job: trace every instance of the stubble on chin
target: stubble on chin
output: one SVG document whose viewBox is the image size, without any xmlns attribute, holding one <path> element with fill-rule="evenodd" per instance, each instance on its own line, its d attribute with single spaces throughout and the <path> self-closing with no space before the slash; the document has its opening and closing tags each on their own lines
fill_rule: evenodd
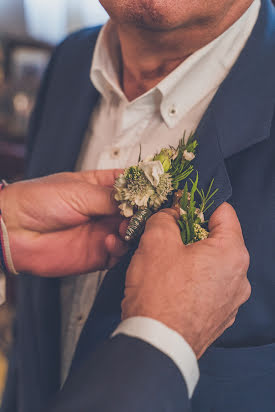
<svg viewBox="0 0 275 412">
<path fill-rule="evenodd" d="M 121 17 L 121 23 L 131 24 L 137 27 L 147 29 L 149 30 L 160 29 L 168 23 L 167 18 L 160 10 L 159 6 L 155 0 L 127 0 L 123 3 L 124 5 L 123 10 L 123 14 Z"/>
</svg>

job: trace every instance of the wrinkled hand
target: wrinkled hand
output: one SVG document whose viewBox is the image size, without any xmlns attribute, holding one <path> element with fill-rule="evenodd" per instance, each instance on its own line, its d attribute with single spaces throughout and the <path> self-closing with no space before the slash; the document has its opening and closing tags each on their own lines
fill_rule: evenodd
<svg viewBox="0 0 275 412">
<path fill-rule="evenodd" d="M 214 341 L 229 327 L 234 323 L 238 309 L 250 296 L 251 288 L 246 276 L 249 264 L 249 256 L 243 240 L 240 224 L 232 207 L 225 202 L 213 214 L 209 223 L 210 235 L 208 239 L 186 246 L 182 243 L 178 226 L 176 222 L 177 212 L 173 210 L 164 210 L 151 217 L 148 221 L 138 249 L 135 254 L 128 269 L 126 281 L 125 298 L 122 304 L 122 313 L 123 319 L 133 316 L 145 316 L 161 321 L 169 327 L 181 334 L 192 347 L 198 358 L 202 355 L 209 345 Z"/>
<path fill-rule="evenodd" d="M 117 206 L 112 197 L 112 187 L 116 177 L 122 172 L 119 170 L 105 170 L 74 173 L 62 173 L 39 179 L 11 184 L 0 193 L 0 206 L 9 237 L 12 257 L 15 268 L 18 272 L 29 273 L 42 276 L 60 276 L 84 273 L 109 267 L 115 264 L 120 256 L 127 251 L 125 244 L 119 237 L 118 230 L 122 220 Z"/>
</svg>

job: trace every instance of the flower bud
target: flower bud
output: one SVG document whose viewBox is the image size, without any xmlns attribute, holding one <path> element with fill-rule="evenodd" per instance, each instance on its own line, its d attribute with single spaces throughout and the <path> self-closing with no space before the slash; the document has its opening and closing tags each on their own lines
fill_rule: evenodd
<svg viewBox="0 0 275 412">
<path fill-rule="evenodd" d="M 155 162 L 157 160 L 159 160 L 161 162 L 165 173 L 168 172 L 171 166 L 171 159 L 174 153 L 172 153 L 172 150 L 168 149 L 163 149 L 159 154 L 154 157 Z"/>
</svg>

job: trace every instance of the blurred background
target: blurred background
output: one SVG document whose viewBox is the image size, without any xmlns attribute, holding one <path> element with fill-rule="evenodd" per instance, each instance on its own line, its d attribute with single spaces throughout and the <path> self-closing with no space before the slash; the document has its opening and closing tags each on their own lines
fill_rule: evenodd
<svg viewBox="0 0 275 412">
<path fill-rule="evenodd" d="M 54 47 L 58 43 L 71 32 L 83 27 L 100 25 L 106 21 L 108 17 L 98 0 L 0 0 L 0 177 L 12 181 L 22 178 L 24 171 L 24 164 L 25 142 L 29 118 L 34 104 L 40 81 Z M 8 298 L 6 304 L 0 307 L 0 401 L 5 380 L 7 365 L 7 356 L 11 342 L 11 327 L 15 300 L 13 284 L 11 278 L 8 285 Z"/>
<path fill-rule="evenodd" d="M 31 113 L 39 84 L 53 47 L 58 43 L 69 33 L 82 27 L 99 25 L 105 22 L 108 16 L 98 0 L 0 0 L 0 176 L 9 180 L 20 178 L 23 170 L 24 141 L 30 113 Z"/>
</svg>

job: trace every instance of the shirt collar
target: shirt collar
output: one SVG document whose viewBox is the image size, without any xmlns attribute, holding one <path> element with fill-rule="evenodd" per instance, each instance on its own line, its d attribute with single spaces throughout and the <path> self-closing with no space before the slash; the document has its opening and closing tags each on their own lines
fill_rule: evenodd
<svg viewBox="0 0 275 412">
<path fill-rule="evenodd" d="M 93 57 L 90 75 L 92 83 L 101 94 L 107 98 L 111 91 L 121 98 L 126 99 L 125 95 L 121 87 L 120 83 L 121 61 L 120 62 L 121 54 L 118 36 L 113 23 L 109 20 L 102 28 L 100 32 L 97 40 Z"/>
<path fill-rule="evenodd" d="M 193 54 L 182 63 L 155 87 L 140 97 L 129 103 L 120 85 L 121 56 L 118 36 L 113 23 L 109 20 L 101 30 L 96 45 L 91 70 L 91 81 L 100 93 L 107 99 L 111 92 L 130 105 L 134 104 L 148 95 L 161 95 L 151 100 L 155 102 L 166 124 L 170 128 L 175 127 L 181 119 L 212 92 L 216 91 L 227 75 L 239 56 L 247 41 L 257 20 L 261 4 L 260 0 L 255 0 L 241 17 L 220 36 Z"/>
</svg>

